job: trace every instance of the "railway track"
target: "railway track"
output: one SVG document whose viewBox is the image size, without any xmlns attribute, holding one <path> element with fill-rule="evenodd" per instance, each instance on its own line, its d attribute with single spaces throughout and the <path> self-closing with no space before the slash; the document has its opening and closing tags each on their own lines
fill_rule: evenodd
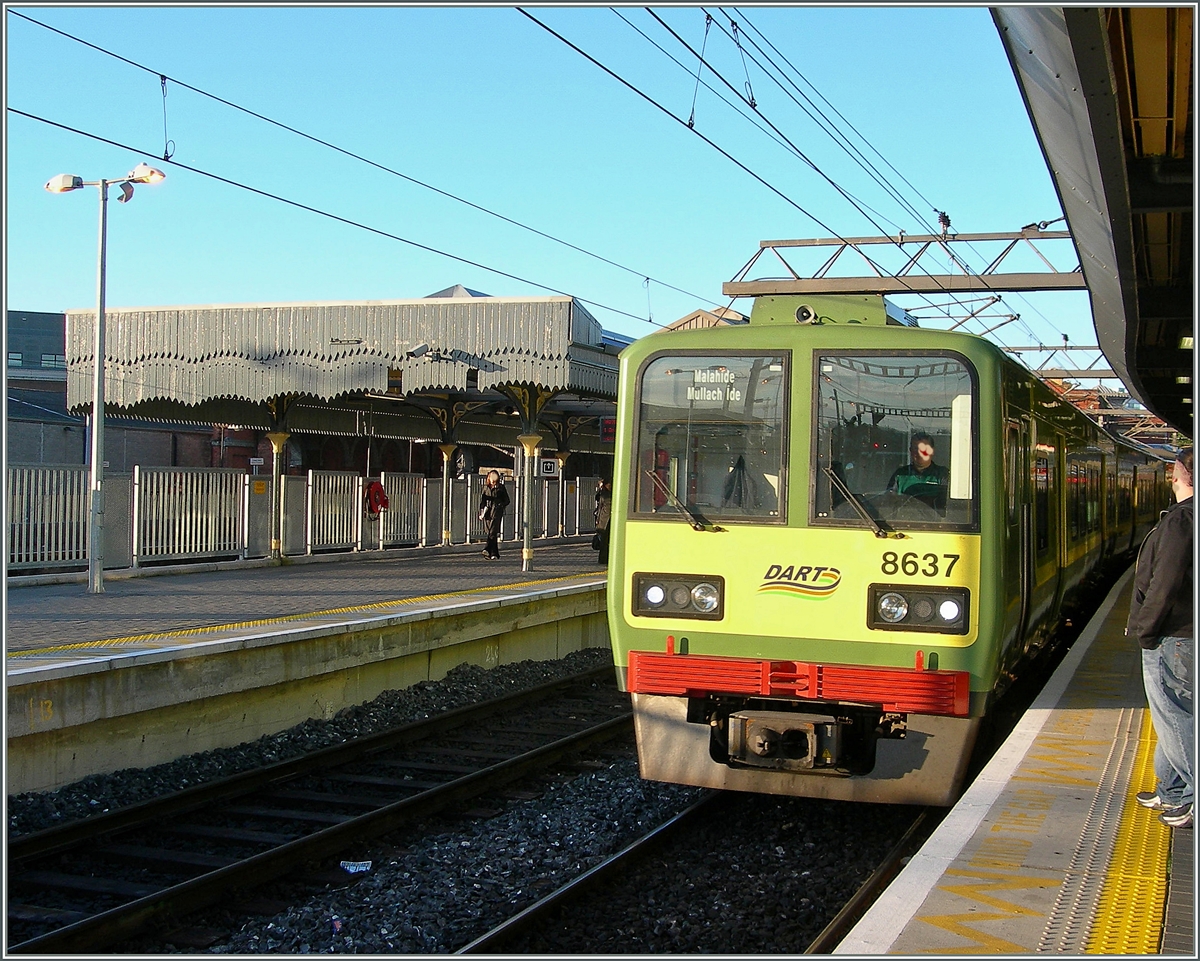
<svg viewBox="0 0 1200 961">
<path fill-rule="evenodd" d="M 330 857 L 454 805 L 488 793 L 632 729 L 627 697 L 616 690 L 609 667 L 469 707 L 463 708 L 260 769 L 60 827 L 13 839 L 8 846 L 8 952 L 42 954 L 91 952 L 137 936 L 151 928 L 166 930 L 178 925 L 185 916 L 227 900 L 306 865 Z"/>
<path fill-rule="evenodd" d="M 554 930 L 553 949 L 572 942 L 576 952 L 589 953 L 600 950 L 593 940 L 597 915 L 610 925 L 621 924 L 623 894 L 616 894 L 618 906 L 610 913 L 605 904 L 614 897 L 615 880 L 628 877 L 636 868 L 653 875 L 652 857 L 658 856 L 668 875 L 666 883 L 679 885 L 684 873 L 676 873 L 675 846 L 687 847 L 695 833 L 709 820 L 723 816 L 716 803 L 722 796 L 721 792 L 708 792 L 697 802 L 594 867 L 550 893 L 457 950 L 456 954 L 542 953 L 547 947 L 537 934 Z M 901 870 L 907 858 L 917 850 L 943 816 L 942 810 L 921 809 L 897 843 L 880 858 L 874 869 L 829 922 L 802 950 L 807 954 L 830 953 Z M 741 944 L 705 944 L 703 951 L 744 953 Z M 571 905 L 588 902 L 588 918 L 571 917 Z M 655 885 L 639 875 L 638 887 L 650 891 Z M 636 944 L 621 944 L 617 950 L 635 950 Z M 611 942 L 603 947 L 610 952 L 613 948 Z"/>
</svg>

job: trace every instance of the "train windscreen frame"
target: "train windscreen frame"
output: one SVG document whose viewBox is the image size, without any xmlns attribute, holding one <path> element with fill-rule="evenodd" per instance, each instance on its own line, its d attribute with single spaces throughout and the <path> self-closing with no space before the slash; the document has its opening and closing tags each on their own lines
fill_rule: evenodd
<svg viewBox="0 0 1200 961">
<path fill-rule="evenodd" d="M 898 530 L 977 530 L 979 521 L 977 444 L 978 432 L 978 376 L 972 364 L 962 355 L 948 351 L 829 350 L 814 352 L 811 462 L 814 466 L 809 501 L 810 522 L 819 526 L 874 526 Z"/>
<path fill-rule="evenodd" d="M 790 390 L 790 351 L 727 350 L 660 353 L 648 358 L 639 371 L 637 387 L 632 514 L 641 517 L 668 517 L 692 522 L 721 521 L 786 524 L 787 478 Z"/>
</svg>

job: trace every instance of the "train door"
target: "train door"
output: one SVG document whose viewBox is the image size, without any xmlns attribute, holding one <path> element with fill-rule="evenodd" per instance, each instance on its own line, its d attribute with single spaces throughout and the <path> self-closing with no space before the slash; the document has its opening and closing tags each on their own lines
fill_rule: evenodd
<svg viewBox="0 0 1200 961">
<path fill-rule="evenodd" d="M 1032 432 L 1028 418 L 1009 420 L 1004 428 L 1004 482 L 1007 489 L 1008 555 L 1010 563 L 1008 581 L 1009 596 L 1014 596 L 1016 601 L 1016 621 L 1013 639 L 1014 650 L 1025 650 L 1028 646 L 1028 631 L 1030 627 L 1030 611 L 1033 601 L 1033 506 L 1030 495 L 1030 448 Z"/>
<path fill-rule="evenodd" d="M 1024 418 L 1009 427 L 1010 435 L 1015 446 L 1013 467 L 1015 471 L 1014 489 L 1009 495 L 1015 507 L 1015 519 L 1018 525 L 1017 537 L 1019 590 L 1020 602 L 1017 636 L 1022 647 L 1027 646 L 1029 622 L 1034 591 L 1035 571 L 1033 516 L 1033 506 L 1030 494 L 1030 467 L 1031 431 L 1029 419 Z"/>
<path fill-rule="evenodd" d="M 1061 577 L 1062 551 L 1061 537 L 1063 508 L 1060 501 L 1059 464 L 1061 445 L 1052 431 L 1033 421 L 1027 425 L 1031 431 L 1024 449 L 1028 452 L 1031 495 L 1032 590 L 1029 604 L 1028 625 L 1029 644 L 1040 645 L 1053 625 L 1053 615 L 1057 608 Z"/>
<path fill-rule="evenodd" d="M 1068 483 L 1066 468 L 1067 438 L 1061 433 L 1053 433 L 1055 454 L 1050 459 L 1055 468 L 1051 473 L 1049 479 L 1050 501 L 1053 506 L 1052 512 L 1057 531 L 1051 543 L 1057 551 L 1055 584 L 1053 608 L 1055 612 L 1060 611 L 1067 581 L 1068 565 L 1067 525 L 1066 520 L 1066 490 Z"/>
</svg>

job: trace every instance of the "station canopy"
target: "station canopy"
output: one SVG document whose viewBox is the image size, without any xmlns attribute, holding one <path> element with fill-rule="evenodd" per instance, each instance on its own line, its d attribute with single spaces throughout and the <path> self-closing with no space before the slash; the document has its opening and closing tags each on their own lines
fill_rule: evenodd
<svg viewBox="0 0 1200 961">
<path fill-rule="evenodd" d="M 410 300 L 196 306 L 105 309 L 105 410 L 125 416 L 291 431 L 513 446 L 519 434 L 535 431 L 544 435 L 543 449 L 600 451 L 602 418 L 615 416 L 618 353 L 631 339 L 607 332 L 579 301 L 569 296 L 526 298 L 491 297 L 457 285 L 424 298 Z M 95 309 L 67 311 L 67 407 L 72 410 L 89 409 L 92 397 Z"/>
</svg>

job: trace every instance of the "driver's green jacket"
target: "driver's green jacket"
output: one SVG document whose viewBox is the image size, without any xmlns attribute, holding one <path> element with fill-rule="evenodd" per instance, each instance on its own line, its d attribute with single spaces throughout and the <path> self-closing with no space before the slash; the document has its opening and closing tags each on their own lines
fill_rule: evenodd
<svg viewBox="0 0 1200 961">
<path fill-rule="evenodd" d="M 888 490 L 901 494 L 917 497 L 937 508 L 945 509 L 949 476 L 949 469 L 932 462 L 929 467 L 922 471 L 911 464 L 903 466 L 895 471 L 888 483 Z"/>
</svg>

